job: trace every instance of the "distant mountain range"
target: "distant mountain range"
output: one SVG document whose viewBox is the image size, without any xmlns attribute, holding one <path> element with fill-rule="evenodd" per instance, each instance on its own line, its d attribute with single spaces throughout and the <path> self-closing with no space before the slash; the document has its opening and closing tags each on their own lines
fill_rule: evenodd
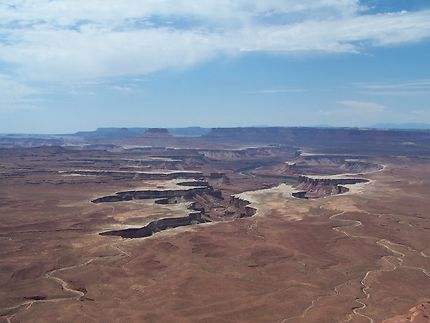
<svg viewBox="0 0 430 323">
<path fill-rule="evenodd" d="M 422 129 L 420 130 L 430 129 L 430 124 L 424 123 L 398 123 L 400 124 L 394 123 L 379 123 L 374 125 L 370 126 L 370 128 L 385 129 L 403 129 L 407 130 L 414 129 Z"/>
<path fill-rule="evenodd" d="M 175 137 L 198 137 L 206 135 L 210 133 L 212 129 L 221 129 L 216 127 L 214 128 L 191 127 L 177 128 L 158 128 L 136 127 L 132 128 L 120 127 L 111 127 L 109 128 L 98 128 L 92 131 L 81 131 L 70 134 L 43 134 L 21 133 L 12 134 L 0 133 L 0 138 L 33 138 L 46 139 L 70 137 L 78 137 L 88 139 L 94 139 L 110 137 L 111 138 L 130 138 L 143 135 L 147 130 L 162 129 L 166 130 Z M 347 127 L 331 126 L 327 124 L 322 124 L 311 126 L 282 127 L 268 126 L 234 127 L 225 129 L 279 129 L 334 129 L 332 130 L 348 129 L 352 130 L 355 129 L 396 130 L 430 130 L 430 124 L 426 123 L 380 123 L 365 127 Z"/>
<path fill-rule="evenodd" d="M 189 141 L 212 147 L 225 145 L 225 143 L 234 144 L 239 146 L 248 145 L 267 145 L 297 147 L 310 151 L 314 149 L 332 154 L 341 152 L 345 154 L 361 151 L 363 155 L 390 155 L 394 154 L 430 156 L 430 129 L 386 129 L 401 125 L 382 124 L 377 126 L 385 129 L 370 128 L 332 127 L 269 127 L 265 128 L 255 127 L 220 128 L 207 129 L 203 128 L 185 128 L 179 129 L 173 128 L 105 128 L 94 131 L 65 135 L 11 135 L 0 136 L 0 148 L 55 146 L 89 146 L 93 149 L 107 150 L 121 146 L 149 146 L 153 147 L 158 145 L 187 146 Z M 406 124 L 401 127 L 416 127 L 416 124 Z"/>
<path fill-rule="evenodd" d="M 93 138 L 110 136 L 111 137 L 120 137 L 122 138 L 139 136 L 144 134 L 148 130 L 153 128 L 115 128 L 99 128 L 94 131 L 83 131 L 75 133 L 74 135 L 79 136 L 87 138 L 89 137 Z M 195 127 L 187 127 L 185 128 L 166 128 L 172 135 L 179 137 L 198 137 L 206 134 L 211 130 L 207 128 Z"/>
</svg>

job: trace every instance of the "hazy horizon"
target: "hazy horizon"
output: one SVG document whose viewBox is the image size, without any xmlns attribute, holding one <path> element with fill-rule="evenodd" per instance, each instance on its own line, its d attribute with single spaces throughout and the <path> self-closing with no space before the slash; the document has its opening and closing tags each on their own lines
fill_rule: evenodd
<svg viewBox="0 0 430 323">
<path fill-rule="evenodd" d="M 378 124 L 366 126 L 346 126 L 338 125 L 340 126 L 320 125 L 300 125 L 282 126 L 260 125 L 253 125 L 245 126 L 241 125 L 225 127 L 219 126 L 204 127 L 198 126 L 170 126 L 166 127 L 150 126 L 124 127 L 120 126 L 102 127 L 87 129 L 79 129 L 68 132 L 0 132 L 0 135 L 66 135 L 71 135 L 82 132 L 94 132 L 105 129 L 117 129 L 115 130 L 126 129 L 130 130 L 137 129 L 159 129 L 157 128 L 173 130 L 174 129 L 180 129 L 197 128 L 206 130 L 228 128 L 312 128 L 343 129 L 341 128 L 350 129 L 364 129 L 387 130 L 398 130 L 405 131 L 403 130 L 419 131 L 423 130 L 426 131 L 430 130 L 430 124 L 422 123 L 400 124 L 396 124 Z"/>
</svg>

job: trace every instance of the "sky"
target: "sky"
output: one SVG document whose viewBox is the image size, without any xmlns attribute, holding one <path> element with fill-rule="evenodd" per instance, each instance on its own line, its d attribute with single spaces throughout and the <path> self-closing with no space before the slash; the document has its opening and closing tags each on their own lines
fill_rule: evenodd
<svg viewBox="0 0 430 323">
<path fill-rule="evenodd" d="M 105 127 L 182 127 L 191 126 L 214 127 L 254 126 L 343 126 L 364 127 L 380 123 L 430 123 L 430 0 L 136 0 L 0 0 L 0 133 L 68 133 Z"/>
</svg>

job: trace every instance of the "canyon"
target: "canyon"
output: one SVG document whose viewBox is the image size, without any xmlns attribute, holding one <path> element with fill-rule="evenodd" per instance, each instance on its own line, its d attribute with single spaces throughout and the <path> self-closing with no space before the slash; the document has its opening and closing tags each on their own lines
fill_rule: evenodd
<svg viewBox="0 0 430 323">
<path fill-rule="evenodd" d="M 247 128 L 174 130 L 143 129 L 114 129 L 70 135 L 66 137 L 8 138 L 0 142 L 0 253 L 0 322 L 87 322 L 114 321 L 150 322 L 427 322 L 430 297 L 430 225 L 428 191 L 430 184 L 430 137 L 427 131 L 381 131 L 361 129 L 281 128 Z"/>
</svg>

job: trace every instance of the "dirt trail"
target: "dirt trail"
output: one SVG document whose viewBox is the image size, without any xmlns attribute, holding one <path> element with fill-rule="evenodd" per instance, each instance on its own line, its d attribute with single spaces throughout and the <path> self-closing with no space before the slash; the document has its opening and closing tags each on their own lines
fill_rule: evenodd
<svg viewBox="0 0 430 323">
<path fill-rule="evenodd" d="M 349 280 L 348 280 L 334 287 L 333 291 L 334 293 L 327 294 L 318 296 L 316 299 L 312 300 L 311 304 L 305 309 L 301 315 L 297 315 L 289 318 L 284 319 L 279 323 L 285 323 L 294 319 L 304 319 L 308 312 L 313 309 L 316 305 L 321 299 L 329 297 L 338 296 L 340 295 L 340 288 L 345 285 L 348 284 Z"/>
<path fill-rule="evenodd" d="M 51 299 L 46 299 L 28 300 L 21 303 L 15 306 L 0 309 L 0 313 L 15 312 L 9 315 L 8 314 L 2 315 L 0 317 L 5 318 L 7 323 L 11 323 L 11 320 L 19 313 L 30 309 L 33 304 L 40 303 L 54 303 L 58 302 L 75 300 L 80 301 L 85 297 L 86 292 L 76 289 L 72 288 L 69 283 L 64 280 L 60 278 L 55 276 L 55 274 L 61 272 L 77 268 L 86 266 L 90 264 L 94 261 L 98 259 L 105 258 L 105 256 L 97 256 L 99 257 L 94 257 L 80 264 L 64 267 L 47 272 L 44 276 L 45 278 L 53 281 L 60 285 L 62 290 L 69 293 L 74 294 L 74 296 Z M 116 242 L 118 243 L 113 243 L 110 247 L 118 251 L 119 253 L 108 257 L 130 257 L 131 255 L 122 249 L 117 245 L 122 242 Z"/>
<path fill-rule="evenodd" d="M 345 222 L 346 226 L 338 226 L 331 228 L 335 231 L 343 234 L 350 239 L 365 239 L 374 241 L 374 243 L 390 252 L 391 254 L 381 258 L 385 263 L 378 268 L 367 271 L 360 282 L 361 286 L 361 290 L 365 297 L 358 297 L 354 300 L 361 306 L 352 309 L 345 319 L 338 323 L 342 323 L 350 322 L 354 316 L 362 317 L 371 323 L 375 323 L 375 319 L 363 313 L 367 307 L 366 301 L 370 299 L 371 295 L 370 290 L 371 286 L 370 279 L 373 275 L 376 275 L 382 272 L 389 272 L 397 270 L 400 267 L 412 270 L 420 271 L 428 277 L 430 277 L 430 272 L 426 269 L 420 267 L 408 266 L 404 265 L 406 254 L 394 248 L 397 246 L 426 258 L 430 258 L 429 256 L 422 251 L 418 251 L 408 246 L 392 242 L 386 239 L 379 239 L 378 237 L 368 236 L 354 235 L 346 231 L 363 225 L 361 221 L 353 219 L 335 219 L 349 212 L 343 211 L 330 216 L 328 220 L 335 220 Z M 309 311 L 316 307 L 318 302 L 322 299 L 327 297 L 338 296 L 340 293 L 339 289 L 349 282 L 348 281 L 337 285 L 334 289 L 334 293 L 319 296 L 313 300 L 307 308 L 299 315 L 283 319 L 280 323 L 285 323 L 294 320 L 299 321 L 305 318 Z M 363 211 L 362 212 L 372 216 L 376 215 Z M 384 216 L 382 214 L 377 216 Z"/>
<path fill-rule="evenodd" d="M 394 271 L 400 267 L 420 271 L 428 277 L 430 277 L 429 271 L 424 268 L 404 265 L 404 261 L 406 256 L 405 254 L 393 248 L 395 245 L 403 247 L 412 252 L 419 254 L 426 258 L 430 258 L 422 251 L 420 252 L 408 246 L 394 243 L 386 239 L 378 239 L 377 237 L 353 235 L 348 233 L 343 229 L 353 229 L 359 226 L 362 226 L 362 222 L 358 220 L 342 219 L 336 219 L 338 220 L 352 223 L 352 225 L 341 227 L 334 227 L 333 230 L 344 234 L 351 239 L 367 239 L 376 240 L 376 244 L 386 249 L 394 255 L 390 256 L 385 256 L 381 258 L 393 268 L 389 269 L 383 269 L 383 268 L 367 271 L 364 277 L 360 282 L 362 286 L 361 290 L 365 294 L 365 298 L 356 298 L 356 302 L 362 306 L 358 308 L 353 309 L 351 314 L 348 314 L 347 319 L 339 323 L 349 322 L 352 319 L 354 315 L 360 316 L 367 319 L 371 323 L 375 323 L 374 319 L 362 313 L 367 307 L 365 300 L 369 300 L 371 295 L 369 291 L 370 285 L 368 282 L 370 276 L 382 272 L 387 272 Z M 343 211 L 329 217 L 330 221 L 348 212 Z M 389 260 L 393 258 L 398 262 L 398 266 Z M 361 212 L 371 215 L 375 215 L 364 211 Z M 383 216 L 382 214 L 377 216 Z"/>
</svg>

